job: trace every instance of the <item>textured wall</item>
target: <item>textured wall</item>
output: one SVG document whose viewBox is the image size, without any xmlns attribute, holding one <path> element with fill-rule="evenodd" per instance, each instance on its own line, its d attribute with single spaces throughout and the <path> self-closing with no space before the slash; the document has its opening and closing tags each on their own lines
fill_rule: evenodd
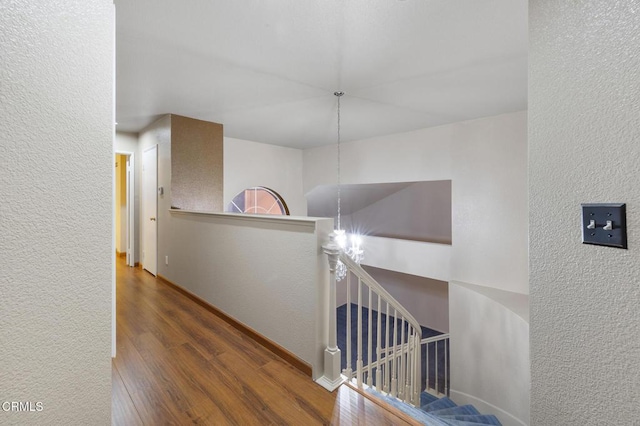
<svg viewBox="0 0 640 426">
<path fill-rule="evenodd" d="M 171 205 L 183 209 L 199 211 L 220 212 L 224 210 L 223 204 L 223 126 L 219 124 L 171 114 Z"/>
<path fill-rule="evenodd" d="M 637 2 L 595 0 L 576 2 L 557 2 L 537 0 L 530 2 L 530 34 L 529 143 L 531 331 L 532 382 L 531 418 L 534 425 L 637 425 L 640 412 L 640 308 L 640 249 L 638 245 L 640 220 L 640 144 L 640 16 Z M 627 202 L 629 251 L 581 244 L 580 202 Z"/>
<path fill-rule="evenodd" d="M 224 205 L 225 209 L 234 197 L 240 192 L 249 187 L 258 186 L 264 186 L 274 190 L 282 196 L 286 202 L 291 215 L 304 217 L 307 213 L 307 206 L 302 187 L 302 150 L 225 137 L 224 142 Z"/>
<path fill-rule="evenodd" d="M 108 0 L 69 1 L 37 0 L 26 2 L 9 0 L 0 6 L 0 158 L 0 289 L 0 401 L 42 402 L 42 411 L 20 413 L 0 411 L 0 424 L 85 425 L 110 424 L 111 376 L 111 314 L 113 239 L 113 75 L 114 5 Z"/>
</svg>

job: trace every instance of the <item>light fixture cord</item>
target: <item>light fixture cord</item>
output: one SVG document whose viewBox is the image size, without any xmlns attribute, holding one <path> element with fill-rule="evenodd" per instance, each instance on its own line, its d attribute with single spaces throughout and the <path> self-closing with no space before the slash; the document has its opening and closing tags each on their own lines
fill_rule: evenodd
<svg viewBox="0 0 640 426">
<path fill-rule="evenodd" d="M 337 229 L 340 230 L 341 228 L 341 176 L 341 150 L 340 117 L 340 99 L 343 93 L 339 92 L 333 93 L 338 97 L 337 108 L 337 191 L 338 195 L 337 199 L 338 203 L 337 208 Z"/>
</svg>

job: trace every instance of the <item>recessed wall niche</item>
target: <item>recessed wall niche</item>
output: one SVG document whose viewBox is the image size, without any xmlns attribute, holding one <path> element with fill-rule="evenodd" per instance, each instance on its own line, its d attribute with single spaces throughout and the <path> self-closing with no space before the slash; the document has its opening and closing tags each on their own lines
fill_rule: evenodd
<svg viewBox="0 0 640 426">
<path fill-rule="evenodd" d="M 171 114 L 171 206 L 175 208 L 198 211 L 223 212 L 223 125 L 219 124 Z"/>
</svg>

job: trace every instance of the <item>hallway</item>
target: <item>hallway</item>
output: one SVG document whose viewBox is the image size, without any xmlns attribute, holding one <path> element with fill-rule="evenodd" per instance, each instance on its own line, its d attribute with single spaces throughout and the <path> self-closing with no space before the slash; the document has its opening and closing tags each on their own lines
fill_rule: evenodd
<svg viewBox="0 0 640 426">
<path fill-rule="evenodd" d="M 112 364 L 112 424 L 117 425 L 204 424 L 213 425 L 237 424 L 248 425 L 277 424 L 329 424 L 337 393 L 329 393 L 303 374 L 213 314 L 145 271 L 125 266 L 124 259 L 117 259 L 117 355 Z"/>
</svg>

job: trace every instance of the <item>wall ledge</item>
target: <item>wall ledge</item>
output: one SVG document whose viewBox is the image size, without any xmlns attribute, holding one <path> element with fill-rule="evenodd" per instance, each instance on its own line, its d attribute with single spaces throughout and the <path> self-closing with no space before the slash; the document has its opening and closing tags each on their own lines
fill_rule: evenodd
<svg viewBox="0 0 640 426">
<path fill-rule="evenodd" d="M 185 215 L 191 215 L 203 217 L 209 217 L 232 223 L 232 222 L 248 224 L 252 223 L 257 224 L 261 223 L 266 224 L 275 224 L 283 226 L 305 227 L 312 231 L 316 230 L 316 224 L 320 221 L 329 221 L 334 219 L 297 216 L 254 215 L 237 213 L 197 211 L 178 209 L 169 209 L 170 214 Z"/>
<path fill-rule="evenodd" d="M 503 306 L 517 315 L 529 325 L 529 295 L 520 293 L 511 292 L 504 290 L 473 284 L 456 281 L 449 281 L 449 285 L 458 285 L 482 295 L 490 299 Z"/>
</svg>

